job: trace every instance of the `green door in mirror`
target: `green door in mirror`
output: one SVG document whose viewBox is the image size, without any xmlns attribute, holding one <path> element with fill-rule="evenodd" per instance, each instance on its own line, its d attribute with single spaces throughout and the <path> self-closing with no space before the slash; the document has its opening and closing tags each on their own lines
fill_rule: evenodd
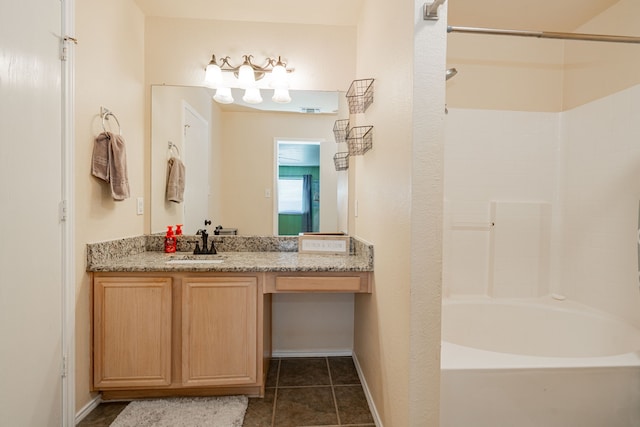
<svg viewBox="0 0 640 427">
<path fill-rule="evenodd" d="M 278 204 L 277 208 L 278 222 L 278 235 L 297 235 L 302 232 L 319 232 L 320 195 L 320 141 L 301 141 L 277 140 L 277 166 L 278 173 L 277 186 Z"/>
</svg>

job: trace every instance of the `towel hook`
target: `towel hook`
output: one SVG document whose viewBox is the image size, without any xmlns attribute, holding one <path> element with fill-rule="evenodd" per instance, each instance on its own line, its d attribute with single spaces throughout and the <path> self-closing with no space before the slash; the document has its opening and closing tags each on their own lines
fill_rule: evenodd
<svg viewBox="0 0 640 427">
<path fill-rule="evenodd" d="M 181 154 L 179 149 L 178 146 L 171 141 L 168 141 L 168 146 L 169 154 L 171 154 L 171 150 L 174 149 L 175 149 L 179 159 L 181 156 Z"/>
<path fill-rule="evenodd" d="M 107 132 L 107 130 L 105 120 L 109 120 L 109 116 L 113 117 L 116 122 L 118 126 L 118 134 L 122 135 L 121 125 L 120 124 L 115 114 L 105 107 L 101 107 L 101 111 L 102 125 L 104 131 Z"/>
</svg>

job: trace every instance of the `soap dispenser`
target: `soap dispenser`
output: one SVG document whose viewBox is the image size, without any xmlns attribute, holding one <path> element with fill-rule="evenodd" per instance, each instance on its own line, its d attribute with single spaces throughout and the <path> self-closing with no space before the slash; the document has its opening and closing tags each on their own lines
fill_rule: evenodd
<svg viewBox="0 0 640 427">
<path fill-rule="evenodd" d="M 167 232 L 165 238 L 165 243 L 164 247 L 166 253 L 175 253 L 176 251 L 177 245 L 176 238 L 173 232 L 173 227 L 171 226 L 167 226 Z"/>
</svg>

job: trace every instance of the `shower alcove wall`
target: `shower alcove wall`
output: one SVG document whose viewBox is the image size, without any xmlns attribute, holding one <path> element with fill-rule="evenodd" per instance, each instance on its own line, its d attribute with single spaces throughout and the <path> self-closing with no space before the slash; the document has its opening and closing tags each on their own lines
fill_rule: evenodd
<svg viewBox="0 0 640 427">
<path fill-rule="evenodd" d="M 640 124 L 632 112 L 640 112 L 640 85 L 625 90 L 564 112 L 552 113 L 449 108 L 446 127 L 445 176 L 444 292 L 448 295 L 483 295 L 495 297 L 538 297 L 550 294 L 559 294 L 640 325 L 640 293 L 638 289 L 637 248 L 638 201 L 640 194 Z"/>
<path fill-rule="evenodd" d="M 638 288 L 637 230 L 640 193 L 640 93 L 640 46 L 578 41 L 546 40 L 466 34 L 448 34 L 448 67 L 456 67 L 459 75 L 447 82 L 447 107 L 445 145 L 445 201 L 443 291 L 445 296 L 475 295 L 479 296 L 525 298 L 556 294 L 622 318 L 640 327 L 640 292 Z M 626 18 L 640 15 L 640 4 L 631 0 L 623 0 L 574 31 L 607 35 L 615 23 L 616 34 L 635 34 L 640 18 Z"/>
<path fill-rule="evenodd" d="M 448 66 L 458 69 L 457 77 L 447 82 L 445 150 L 443 249 L 443 334 L 441 384 L 441 425 L 446 427 L 507 425 L 561 427 L 569 425 L 631 427 L 640 424 L 637 402 L 640 398 L 640 292 L 638 288 L 638 241 L 640 178 L 640 45 L 632 45 L 463 34 L 448 34 Z M 640 2 L 621 0 L 574 31 L 582 33 L 635 35 L 640 24 Z M 567 336 L 584 338 L 573 358 L 559 353 L 560 330 L 569 330 Z M 528 349 L 505 350 L 498 338 L 501 328 L 510 334 L 507 343 L 526 342 Z M 610 360 L 587 353 L 585 342 L 612 356 Z M 624 345 L 620 351 L 608 347 L 614 334 L 623 336 Z M 557 339 L 543 358 L 539 354 L 546 339 Z M 586 315 L 593 315 L 604 322 L 589 324 Z M 610 330 L 602 326 L 607 322 L 622 325 Z M 580 320 L 569 323 L 567 316 Z"/>
</svg>

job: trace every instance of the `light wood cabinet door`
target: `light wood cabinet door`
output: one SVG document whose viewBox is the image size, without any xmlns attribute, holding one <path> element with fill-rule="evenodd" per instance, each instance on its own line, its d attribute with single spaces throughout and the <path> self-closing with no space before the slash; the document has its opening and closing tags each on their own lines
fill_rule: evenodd
<svg viewBox="0 0 640 427">
<path fill-rule="evenodd" d="M 171 278 L 144 277 L 135 278 L 117 277 L 95 277 L 94 282 L 94 388 L 146 387 L 161 387 L 171 384 L 171 330 L 172 282 Z"/>
<path fill-rule="evenodd" d="M 229 385 L 258 384 L 257 374 L 258 368 L 257 337 L 258 313 L 257 309 L 258 293 L 257 279 L 253 277 L 213 277 L 209 278 L 184 278 L 182 282 L 182 374 L 184 386 Z"/>
</svg>

